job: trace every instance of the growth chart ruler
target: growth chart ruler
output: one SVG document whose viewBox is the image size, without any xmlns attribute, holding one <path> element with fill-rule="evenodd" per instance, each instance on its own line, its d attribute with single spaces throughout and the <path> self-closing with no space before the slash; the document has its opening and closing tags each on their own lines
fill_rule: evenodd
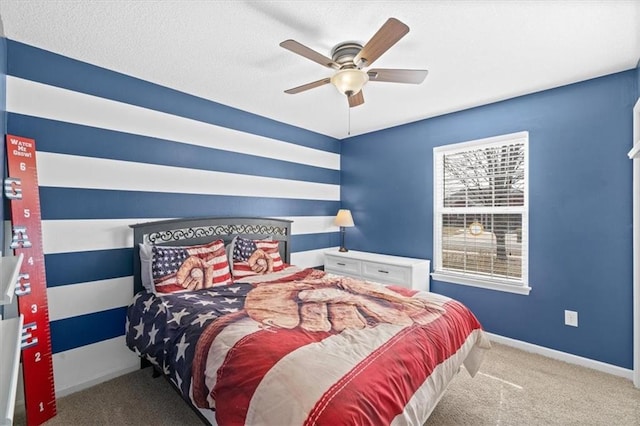
<svg viewBox="0 0 640 426">
<path fill-rule="evenodd" d="M 56 415 L 56 406 L 50 330 L 41 225 L 41 218 L 37 172 L 35 140 L 11 135 L 7 135 L 6 140 L 7 149 L 8 177 L 4 183 L 4 195 L 10 200 L 12 220 L 12 236 L 10 248 L 17 254 L 23 253 L 24 258 L 16 288 L 19 312 L 24 316 L 24 324 L 22 332 L 22 361 L 27 425 L 39 425 Z"/>
</svg>

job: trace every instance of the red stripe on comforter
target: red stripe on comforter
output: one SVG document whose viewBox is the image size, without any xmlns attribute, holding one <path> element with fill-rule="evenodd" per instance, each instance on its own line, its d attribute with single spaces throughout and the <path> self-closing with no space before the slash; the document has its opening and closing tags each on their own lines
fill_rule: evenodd
<svg viewBox="0 0 640 426">
<path fill-rule="evenodd" d="M 217 412 L 216 419 L 220 425 L 244 425 L 251 398 L 266 373 L 286 355 L 308 344 L 318 342 L 331 335 L 331 333 L 321 332 L 310 333 L 301 331 L 300 329 L 288 330 L 279 329 L 277 334 L 267 330 L 249 334 L 228 351 L 225 361 L 218 371 L 217 381 L 212 394 L 216 401 Z M 242 391 L 238 392 L 239 383 L 242 387 Z"/>
<path fill-rule="evenodd" d="M 431 374 L 434 368 L 454 354 L 466 340 L 468 335 L 474 330 L 480 328 L 480 322 L 458 303 L 454 301 L 446 303 L 447 314 L 426 325 L 415 324 L 403 330 L 371 354 L 330 389 L 316 405 L 304 425 L 332 425 L 341 424 L 348 418 L 350 424 L 388 424 L 403 411 L 409 400 Z M 456 331 L 451 333 L 452 328 Z"/>
</svg>

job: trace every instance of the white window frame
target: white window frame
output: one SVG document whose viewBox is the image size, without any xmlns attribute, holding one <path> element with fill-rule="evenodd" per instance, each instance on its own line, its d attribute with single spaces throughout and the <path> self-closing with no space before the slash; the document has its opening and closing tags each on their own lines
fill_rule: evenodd
<svg viewBox="0 0 640 426">
<path fill-rule="evenodd" d="M 433 236 L 434 240 L 433 245 L 434 271 L 431 275 L 434 280 L 489 289 L 525 295 L 529 294 L 531 290 L 528 279 L 528 267 L 529 261 L 528 238 L 529 234 L 528 221 L 529 205 L 528 201 L 529 189 L 529 135 L 527 131 L 441 146 L 433 148 L 433 223 L 434 227 Z M 444 155 L 453 153 L 479 149 L 494 146 L 498 146 L 515 142 L 524 144 L 524 205 L 518 208 L 518 213 L 522 213 L 522 275 L 520 280 L 495 277 L 488 277 L 466 273 L 444 270 L 442 266 L 443 259 L 442 252 L 442 215 L 450 212 L 444 206 L 444 191 L 440 186 L 438 173 L 442 172 Z M 513 212 L 513 207 L 488 207 L 486 213 L 503 213 Z"/>
</svg>

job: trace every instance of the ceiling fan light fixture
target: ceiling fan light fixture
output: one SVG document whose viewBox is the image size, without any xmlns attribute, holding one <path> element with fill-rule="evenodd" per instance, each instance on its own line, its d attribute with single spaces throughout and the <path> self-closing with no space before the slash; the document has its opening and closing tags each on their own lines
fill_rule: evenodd
<svg viewBox="0 0 640 426">
<path fill-rule="evenodd" d="M 348 68 L 337 71 L 331 78 L 331 82 L 337 89 L 341 93 L 350 96 L 359 92 L 369 79 L 369 77 L 367 73 L 359 69 L 352 68 Z"/>
</svg>

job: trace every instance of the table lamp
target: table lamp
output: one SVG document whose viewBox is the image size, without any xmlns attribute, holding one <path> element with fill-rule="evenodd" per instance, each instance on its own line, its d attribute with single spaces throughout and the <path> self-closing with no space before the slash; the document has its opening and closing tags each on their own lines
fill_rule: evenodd
<svg viewBox="0 0 640 426">
<path fill-rule="evenodd" d="M 345 246 L 345 227 L 353 227 L 354 225 L 353 219 L 350 210 L 346 209 L 340 209 L 337 214 L 334 222 L 336 226 L 340 226 L 341 238 L 341 246 L 339 250 L 341 252 L 346 252 L 349 250 Z"/>
</svg>

